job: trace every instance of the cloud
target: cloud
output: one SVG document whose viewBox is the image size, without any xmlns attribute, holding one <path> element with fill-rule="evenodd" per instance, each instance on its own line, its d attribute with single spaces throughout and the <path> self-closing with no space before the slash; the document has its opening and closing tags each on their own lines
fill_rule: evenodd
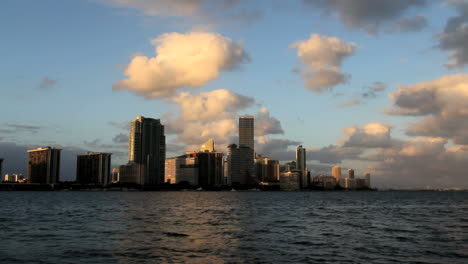
<svg viewBox="0 0 468 264">
<path fill-rule="evenodd" d="M 122 130 L 129 131 L 130 127 L 130 122 L 125 121 L 123 122 L 119 122 L 109 121 L 108 124 L 114 127 Z"/>
<path fill-rule="evenodd" d="M 356 47 L 355 43 L 348 43 L 334 37 L 322 36 L 318 34 L 312 34 L 310 38 L 306 40 L 294 42 L 289 47 L 297 49 L 297 55 L 300 59 L 301 67 L 300 71 L 305 83 L 305 87 L 314 92 L 321 92 L 331 90 L 333 86 L 347 82 L 350 76 L 341 72 L 340 69 L 342 63 L 345 58 L 354 55 Z"/>
<path fill-rule="evenodd" d="M 138 95 L 143 96 L 149 99 L 156 98 L 174 96 L 179 89 L 186 88 L 198 88 L 215 79 L 220 75 L 221 71 L 230 71 L 236 69 L 243 63 L 249 60 L 249 57 L 245 51 L 241 42 L 236 42 L 226 37 L 215 33 L 201 32 L 190 32 L 185 34 L 177 33 L 165 33 L 152 40 L 152 44 L 156 46 L 156 56 L 151 58 L 141 55 L 135 56 L 126 68 L 125 73 L 128 78 L 117 82 L 113 87 L 114 90 L 128 90 L 134 92 Z"/>
<path fill-rule="evenodd" d="M 118 7 L 135 9 L 148 16 L 156 16 L 165 18 L 170 17 L 191 19 L 191 22 L 207 23 L 216 25 L 221 23 L 226 24 L 236 23 L 249 24 L 264 17 L 261 9 L 256 9 L 254 5 L 248 1 L 228 0 L 179 0 L 175 1 L 171 0 L 160 0 L 156 1 L 150 0 L 101 0 L 104 2 Z"/>
<path fill-rule="evenodd" d="M 447 75 L 435 80 L 426 82 L 422 82 L 406 86 L 400 86 L 398 90 L 390 94 L 390 98 L 393 100 L 394 106 L 386 113 L 397 115 L 407 115 L 420 116 L 425 117 L 420 120 L 410 124 L 406 131 L 408 135 L 414 136 L 441 137 L 454 140 L 455 144 L 468 144 L 468 103 L 468 74 L 457 74 L 453 75 Z"/>
<path fill-rule="evenodd" d="M 293 160 L 295 159 L 295 150 L 289 148 L 291 147 L 295 147 L 301 144 L 302 142 L 288 139 L 280 139 L 272 138 L 265 136 L 257 136 L 255 144 L 255 151 L 261 155 L 271 157 L 269 158 L 282 161 Z"/>
<path fill-rule="evenodd" d="M 392 126 L 387 124 L 381 123 L 375 122 L 377 123 L 369 123 L 363 126 L 357 126 L 346 128 L 343 130 L 347 137 L 344 141 L 343 146 L 346 147 L 369 148 L 387 148 L 392 146 L 393 141 L 390 135 L 391 133 Z"/>
<path fill-rule="evenodd" d="M 40 89 L 47 89 L 51 88 L 56 85 L 58 81 L 50 78 L 46 76 L 46 77 L 43 78 L 40 83 L 39 86 Z"/>
<path fill-rule="evenodd" d="M 36 134 L 42 127 L 41 126 L 37 126 L 20 124 L 6 124 L 3 126 L 7 128 L 0 129 L 0 134 L 14 134 L 23 132 L 27 132 L 32 134 Z"/>
<path fill-rule="evenodd" d="M 127 143 L 128 141 L 128 135 L 126 134 L 120 133 L 115 136 L 114 137 L 112 141 L 115 143 Z"/>
<path fill-rule="evenodd" d="M 363 30 L 372 35 L 378 34 L 382 26 L 397 20 L 403 16 L 407 11 L 413 8 L 420 8 L 425 6 L 429 2 L 425 0 L 355 0 L 351 1 L 345 0 L 304 0 L 304 2 L 318 8 L 322 8 L 328 14 L 336 14 L 342 22 L 344 24 L 350 29 Z M 413 26 L 414 29 L 420 29 L 418 28 Z"/>
<path fill-rule="evenodd" d="M 276 134 L 284 134 L 284 131 L 279 120 L 274 117 L 270 116 L 270 112 L 267 108 L 263 107 L 262 109 L 261 107 L 255 117 L 255 136 L 260 136 Z"/>
<path fill-rule="evenodd" d="M 468 62 L 468 41 L 468 2 L 463 0 L 449 0 L 445 2 L 454 7 L 458 11 L 459 15 L 449 19 L 445 27 L 444 31 L 437 36 L 439 42 L 438 47 L 441 49 L 449 52 L 449 56 L 451 60 L 444 65 L 449 69 L 463 68 Z"/>
<path fill-rule="evenodd" d="M 334 145 L 330 145 L 322 148 L 307 148 L 307 160 L 315 161 L 319 161 L 320 163 L 331 164 L 338 164 L 345 160 L 356 160 L 360 159 L 360 155 L 363 153 L 363 149 L 360 148 L 346 147 Z"/>
<path fill-rule="evenodd" d="M 403 17 L 396 21 L 393 26 L 393 29 L 399 32 L 417 32 L 421 31 L 428 26 L 427 18 L 421 15 L 415 15 L 417 16 L 409 17 Z"/>
<path fill-rule="evenodd" d="M 361 100 L 355 99 L 350 99 L 352 100 L 345 101 L 337 105 L 336 107 L 341 108 L 343 108 L 352 106 L 357 105 L 363 103 Z"/>
</svg>

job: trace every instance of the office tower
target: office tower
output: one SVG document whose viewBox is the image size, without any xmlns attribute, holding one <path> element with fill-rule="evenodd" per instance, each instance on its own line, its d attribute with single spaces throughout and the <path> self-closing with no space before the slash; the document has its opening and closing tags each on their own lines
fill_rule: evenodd
<svg viewBox="0 0 468 264">
<path fill-rule="evenodd" d="M 192 153 L 176 157 L 167 158 L 165 162 L 165 183 L 175 184 L 183 182 L 187 182 L 191 185 L 198 185 L 199 173 L 198 159 L 196 153 Z"/>
<path fill-rule="evenodd" d="M 217 152 L 199 152 L 197 154 L 199 170 L 199 185 L 205 187 L 220 186 L 224 184 L 223 177 L 223 153 Z"/>
<path fill-rule="evenodd" d="M 143 184 L 143 180 L 145 179 L 145 175 L 144 174 L 146 170 L 144 165 L 133 162 L 130 162 L 125 165 L 121 165 L 119 168 L 119 182 L 128 184 L 129 183 Z"/>
<path fill-rule="evenodd" d="M 348 169 L 348 178 L 350 179 L 354 179 L 354 170 L 352 169 Z"/>
<path fill-rule="evenodd" d="M 279 181 L 280 169 L 279 161 L 277 160 L 272 160 L 267 157 L 262 157 L 261 155 L 257 155 L 255 161 L 255 175 L 258 180 L 262 182 L 275 182 Z"/>
<path fill-rule="evenodd" d="M 335 176 L 336 182 L 340 182 L 341 176 L 341 167 L 339 166 L 334 166 L 332 169 L 332 175 L 334 178 Z"/>
<path fill-rule="evenodd" d="M 227 149 L 227 161 L 226 176 L 228 185 L 244 185 L 253 183 L 254 179 L 254 166 L 252 158 L 253 156 L 253 150 L 248 147 L 240 147 L 238 148 L 236 144 L 230 144 Z"/>
<path fill-rule="evenodd" d="M 304 188 L 303 177 L 303 172 L 305 171 L 296 170 L 292 170 L 294 171 L 289 171 L 281 173 L 280 176 L 280 189 L 284 191 L 292 191 L 299 190 L 303 188 Z"/>
<path fill-rule="evenodd" d="M 367 188 L 371 188 L 370 175 L 369 171 L 368 173 L 367 171 L 365 174 L 365 184 Z"/>
<path fill-rule="evenodd" d="M 239 116 L 239 148 L 246 147 L 250 148 L 252 151 L 252 153 L 254 153 L 254 116 L 250 115 L 241 115 L 243 116 Z M 252 160 L 254 157 L 252 154 Z"/>
<path fill-rule="evenodd" d="M 131 122 L 131 129 L 129 137 L 129 163 L 133 162 L 140 165 L 140 169 L 144 169 L 146 171 L 140 171 L 139 180 L 140 184 L 161 184 L 164 182 L 165 156 L 165 151 L 166 145 L 164 131 L 164 126 L 161 124 L 159 119 L 146 118 L 142 116 L 137 116 L 135 120 Z"/>
<path fill-rule="evenodd" d="M 59 182 L 60 160 L 61 149 L 48 147 L 44 148 L 39 148 L 26 151 L 29 153 L 28 174 L 28 182 L 33 183 L 38 183 L 55 184 Z"/>
<path fill-rule="evenodd" d="M 88 153 L 77 156 L 76 181 L 81 184 L 91 184 L 106 185 L 110 183 L 110 179 L 111 153 L 96 153 L 88 152 Z"/>
<path fill-rule="evenodd" d="M 2 169 L 3 159 L 0 159 L 0 177 L 1 179 L 3 174 L 2 173 Z"/>
<path fill-rule="evenodd" d="M 297 169 L 300 170 L 306 170 L 306 149 L 301 146 L 303 145 L 299 145 L 296 150 L 296 159 Z"/>
<path fill-rule="evenodd" d="M 214 140 L 212 139 L 210 139 L 204 143 L 203 144 L 200 149 L 201 152 L 213 152 L 215 151 L 214 146 Z"/>
</svg>

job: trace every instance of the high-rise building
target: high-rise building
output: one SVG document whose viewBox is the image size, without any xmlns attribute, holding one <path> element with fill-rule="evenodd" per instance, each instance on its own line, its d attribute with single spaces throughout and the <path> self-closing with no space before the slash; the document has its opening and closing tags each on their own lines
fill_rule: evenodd
<svg viewBox="0 0 468 264">
<path fill-rule="evenodd" d="M 243 115 L 239 116 L 239 148 L 246 147 L 251 148 L 253 154 L 254 152 L 254 116 L 250 115 Z M 252 155 L 252 163 L 254 157 Z"/>
<path fill-rule="evenodd" d="M 296 150 L 296 159 L 297 169 L 300 170 L 306 170 L 306 149 L 301 146 L 303 145 L 299 145 Z"/>
<path fill-rule="evenodd" d="M 164 128 L 159 119 L 146 118 L 142 116 L 137 116 L 135 120 L 131 122 L 131 128 L 129 138 L 129 163 L 133 162 L 143 166 L 139 167 L 146 171 L 140 171 L 139 175 L 140 179 L 137 181 L 141 184 L 163 184 L 165 175 L 164 171 L 165 167 L 165 158 L 166 146 Z"/>
<path fill-rule="evenodd" d="M 255 161 L 255 175 L 258 180 L 262 182 L 275 182 L 279 181 L 280 169 L 279 161 L 277 160 L 272 160 L 267 157 L 262 157 L 261 155 L 257 155 Z"/>
<path fill-rule="evenodd" d="M 227 149 L 227 161 L 226 176 L 228 185 L 244 185 L 253 183 L 254 179 L 254 166 L 252 156 L 253 158 L 253 150 L 248 147 L 240 147 L 238 148 L 236 144 L 230 144 Z"/>
<path fill-rule="evenodd" d="M 367 172 L 365 174 L 365 184 L 367 188 L 371 188 L 371 183 L 370 174 L 371 173 Z"/>
<path fill-rule="evenodd" d="M 59 149 L 48 147 L 43 148 L 39 148 L 26 151 L 29 153 L 28 172 L 28 182 L 33 183 L 38 183 L 55 184 L 59 182 L 60 163 L 60 159 L 61 149 Z"/>
<path fill-rule="evenodd" d="M 142 185 L 145 178 L 144 172 L 146 171 L 144 165 L 133 162 L 129 162 L 129 163 L 125 165 L 121 165 L 119 168 L 119 182 L 128 184 L 129 183 L 134 183 Z"/>
<path fill-rule="evenodd" d="M 116 183 L 120 182 L 120 168 L 113 168 L 112 170 L 111 177 L 111 181 L 112 183 Z"/>
<path fill-rule="evenodd" d="M 199 172 L 198 159 L 194 152 L 193 154 L 187 154 L 177 157 L 167 158 L 165 164 L 165 183 L 175 184 L 183 182 L 186 182 L 192 185 L 198 185 L 199 177 Z"/>
<path fill-rule="evenodd" d="M 213 152 L 215 151 L 214 144 L 214 140 L 212 139 L 210 139 L 204 143 L 203 144 L 200 148 L 200 151 L 203 152 Z"/>
<path fill-rule="evenodd" d="M 204 186 L 202 187 L 220 186 L 224 184 L 223 177 L 223 153 L 219 152 L 199 152 L 197 153 L 199 172 L 199 185 Z"/>
<path fill-rule="evenodd" d="M 342 175 L 341 176 L 342 171 L 340 166 L 334 166 L 332 169 L 332 175 L 334 178 L 335 176 L 336 182 L 340 182 L 341 177 Z"/>
<path fill-rule="evenodd" d="M 354 170 L 352 169 L 348 169 L 348 178 L 350 179 L 354 179 Z"/>
<path fill-rule="evenodd" d="M 111 153 L 96 153 L 88 152 L 88 153 L 77 156 L 76 181 L 81 184 L 93 184 L 106 185 L 110 183 Z"/>
</svg>

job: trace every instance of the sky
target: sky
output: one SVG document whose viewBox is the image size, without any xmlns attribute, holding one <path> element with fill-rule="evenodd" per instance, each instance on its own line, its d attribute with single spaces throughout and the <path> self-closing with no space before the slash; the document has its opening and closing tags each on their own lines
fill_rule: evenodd
<svg viewBox="0 0 468 264">
<path fill-rule="evenodd" d="M 307 148 L 307 165 L 313 174 L 331 174 L 331 166 L 340 165 L 343 169 L 354 168 L 358 177 L 370 171 L 373 186 L 384 188 L 422 188 L 429 187 L 468 188 L 468 0 L 293 0 L 289 1 L 271 0 L 248 1 L 244 0 L 84 0 L 70 1 L 48 0 L 5 0 L 0 5 L 1 58 L 0 71 L 0 157 L 5 159 L 3 173 L 27 173 L 27 149 L 43 146 L 62 147 L 61 180 L 75 180 L 76 155 L 90 151 L 111 152 L 114 167 L 126 163 L 129 122 L 139 115 L 161 119 L 166 129 L 168 158 L 195 149 L 212 137 L 218 151 L 224 151 L 228 144 L 237 142 L 237 116 L 245 114 L 255 115 L 255 152 L 274 159 L 291 162 L 295 157 L 295 148 L 300 144 Z"/>
</svg>

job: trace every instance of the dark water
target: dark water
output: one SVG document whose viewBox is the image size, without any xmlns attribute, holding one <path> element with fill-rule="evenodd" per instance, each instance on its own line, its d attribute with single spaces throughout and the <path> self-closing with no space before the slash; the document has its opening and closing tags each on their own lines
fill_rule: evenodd
<svg viewBox="0 0 468 264">
<path fill-rule="evenodd" d="M 310 263 L 321 262 L 390 263 L 395 262 L 414 263 L 468 263 L 468 193 L 411 192 L 170 192 L 0 192 L 0 263 Z"/>
</svg>

